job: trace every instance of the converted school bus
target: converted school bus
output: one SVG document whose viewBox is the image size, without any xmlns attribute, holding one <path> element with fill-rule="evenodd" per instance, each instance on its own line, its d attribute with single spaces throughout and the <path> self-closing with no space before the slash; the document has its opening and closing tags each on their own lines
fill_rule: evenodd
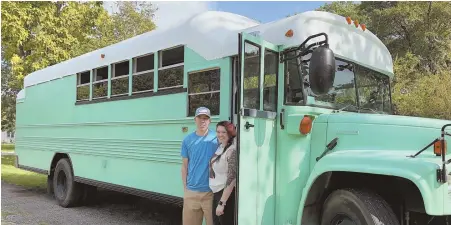
<svg viewBox="0 0 451 225">
<path fill-rule="evenodd" d="M 446 143 L 449 133 L 446 126 L 450 121 L 392 115 L 390 80 L 394 75 L 391 55 L 381 41 L 365 27 L 350 19 L 324 12 L 308 12 L 262 25 L 243 16 L 222 12 L 207 12 L 195 16 L 178 26 L 152 31 L 29 74 L 24 80 L 24 89 L 17 95 L 16 163 L 19 168 L 47 174 L 50 191 L 62 207 L 77 206 L 92 197 L 97 186 L 150 198 L 156 198 L 181 204 L 183 195 L 180 148 L 182 139 L 195 129 L 193 117 L 195 109 L 200 106 L 208 106 L 213 114 L 211 129 L 219 120 L 230 120 L 237 125 L 239 158 L 237 224 L 339 224 L 343 222 L 359 224 L 411 224 L 429 221 L 443 223 L 451 211 L 451 201 L 445 162 Z"/>
</svg>

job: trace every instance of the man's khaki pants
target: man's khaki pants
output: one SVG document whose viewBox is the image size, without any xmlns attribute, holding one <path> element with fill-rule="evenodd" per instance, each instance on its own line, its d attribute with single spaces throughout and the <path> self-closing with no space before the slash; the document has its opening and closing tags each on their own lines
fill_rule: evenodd
<svg viewBox="0 0 451 225">
<path fill-rule="evenodd" d="M 212 205 L 213 203 L 213 192 L 199 192 L 193 191 L 186 189 L 184 194 L 183 217 L 183 225 L 201 225 L 204 217 L 206 221 L 206 225 L 213 225 Z"/>
</svg>

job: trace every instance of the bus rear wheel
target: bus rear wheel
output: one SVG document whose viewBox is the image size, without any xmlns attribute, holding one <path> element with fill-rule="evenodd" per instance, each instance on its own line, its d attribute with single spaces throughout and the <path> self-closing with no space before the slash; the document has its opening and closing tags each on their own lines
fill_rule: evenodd
<svg viewBox="0 0 451 225">
<path fill-rule="evenodd" d="M 59 160 L 56 166 L 53 178 L 53 189 L 54 195 L 59 205 L 63 207 L 71 207 L 75 205 L 80 197 L 81 191 L 80 184 L 74 181 L 73 171 L 69 161 L 67 158 L 64 158 Z"/>
<path fill-rule="evenodd" d="M 334 191 L 330 194 L 324 203 L 321 219 L 321 225 L 375 225 L 382 224 L 399 225 L 399 222 L 390 206 L 383 198 L 376 194 L 369 191 L 350 189 L 343 189 Z"/>
</svg>

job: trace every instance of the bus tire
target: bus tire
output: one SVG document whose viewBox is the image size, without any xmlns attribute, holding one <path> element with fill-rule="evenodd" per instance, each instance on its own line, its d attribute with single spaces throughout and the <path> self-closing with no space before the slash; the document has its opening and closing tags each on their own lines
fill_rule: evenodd
<svg viewBox="0 0 451 225">
<path fill-rule="evenodd" d="M 48 195 L 53 196 L 54 192 L 53 187 L 54 189 L 53 180 L 53 176 L 48 175 L 47 178 L 47 194 L 50 194 Z"/>
<path fill-rule="evenodd" d="M 73 171 L 69 161 L 67 158 L 63 158 L 58 161 L 55 170 L 53 180 L 53 186 L 54 195 L 59 205 L 66 208 L 74 206 L 78 202 L 81 192 L 80 184 L 74 181 Z"/>
<path fill-rule="evenodd" d="M 399 225 L 399 221 L 388 203 L 381 197 L 373 192 L 353 189 L 341 189 L 333 192 L 328 196 L 324 203 L 321 218 L 321 225 L 340 224 L 340 221 L 352 221 L 357 225 Z"/>
</svg>

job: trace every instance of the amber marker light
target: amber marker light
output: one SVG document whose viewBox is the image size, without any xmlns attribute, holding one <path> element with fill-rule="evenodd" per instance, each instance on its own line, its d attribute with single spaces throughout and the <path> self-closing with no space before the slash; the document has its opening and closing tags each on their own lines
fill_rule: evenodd
<svg viewBox="0 0 451 225">
<path fill-rule="evenodd" d="M 365 24 L 361 24 L 361 27 L 364 32 L 366 29 L 366 25 Z"/>
<path fill-rule="evenodd" d="M 299 130 L 301 134 L 305 135 L 309 133 L 311 133 L 310 132 L 312 128 L 312 119 L 307 115 L 305 115 L 301 121 L 299 126 Z"/>
<path fill-rule="evenodd" d="M 287 37 L 292 37 L 294 33 L 292 29 L 291 29 L 287 31 L 285 35 Z"/>
<path fill-rule="evenodd" d="M 356 20 L 355 19 L 354 24 L 356 27 L 356 29 L 359 25 L 358 20 Z"/>
<path fill-rule="evenodd" d="M 442 140 L 437 140 L 434 144 L 434 154 L 437 156 L 441 156 L 442 142 Z M 447 144 L 445 139 L 444 141 L 443 139 L 444 147 L 444 154 L 446 155 Z"/>
<path fill-rule="evenodd" d="M 347 16 L 349 17 L 346 17 L 346 20 L 348 24 L 352 24 L 350 23 L 352 22 L 351 17 Z"/>
</svg>

